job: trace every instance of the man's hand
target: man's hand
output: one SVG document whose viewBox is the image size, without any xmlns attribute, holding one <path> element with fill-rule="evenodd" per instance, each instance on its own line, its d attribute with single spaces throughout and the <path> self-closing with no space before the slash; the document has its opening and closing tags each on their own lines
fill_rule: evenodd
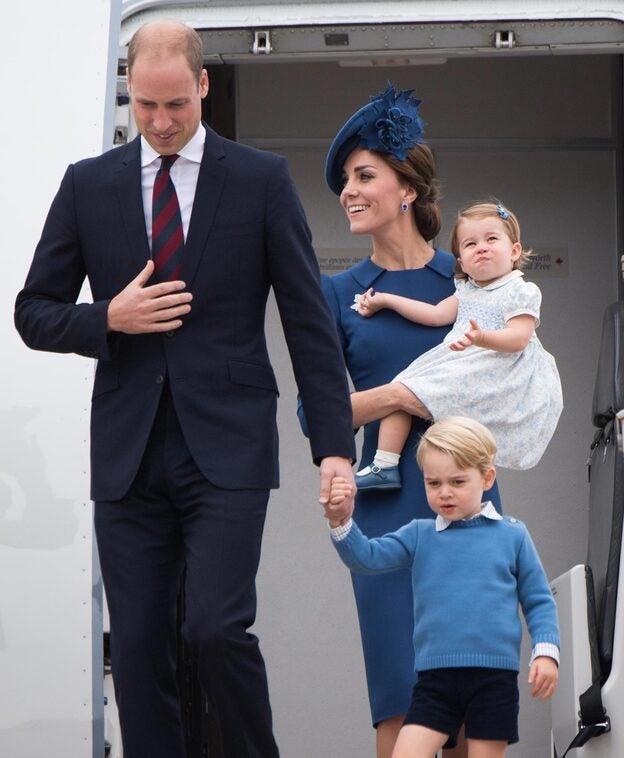
<svg viewBox="0 0 624 758">
<path fill-rule="evenodd" d="M 331 526 L 337 526 L 347 521 L 352 516 L 354 505 L 354 500 L 356 489 L 352 467 L 350 460 L 342 457 L 326 457 L 321 461 L 320 468 L 321 481 L 319 501 L 325 509 L 325 515 L 329 520 Z M 340 494 L 332 493 L 332 483 L 335 478 L 342 480 L 341 490 Z"/>
<path fill-rule="evenodd" d="M 108 331 L 136 334 L 162 332 L 177 329 L 184 323 L 180 317 L 190 312 L 192 296 L 190 292 L 182 292 L 186 286 L 184 282 L 178 280 L 145 286 L 155 270 L 153 261 L 149 260 L 143 270 L 117 295 L 109 303 L 107 318 Z"/>
</svg>

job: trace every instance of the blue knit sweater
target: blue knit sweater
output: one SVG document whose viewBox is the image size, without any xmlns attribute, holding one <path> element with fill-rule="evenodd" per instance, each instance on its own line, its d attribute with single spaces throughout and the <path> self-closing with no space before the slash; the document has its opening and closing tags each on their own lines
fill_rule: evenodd
<svg viewBox="0 0 624 758">
<path fill-rule="evenodd" d="M 555 602 L 536 549 L 524 524 L 510 516 L 498 521 L 479 516 L 471 520 L 454 522 L 444 531 L 436 531 L 434 519 L 413 520 L 397 531 L 374 539 L 366 538 L 354 522 L 348 536 L 334 544 L 344 563 L 354 572 L 372 574 L 407 568 L 411 570 L 414 601 L 414 630 L 415 670 L 457 667 L 482 667 L 519 670 L 522 628 L 519 613 L 519 604 L 522 609 L 533 645 L 544 642 L 560 646 Z"/>
</svg>

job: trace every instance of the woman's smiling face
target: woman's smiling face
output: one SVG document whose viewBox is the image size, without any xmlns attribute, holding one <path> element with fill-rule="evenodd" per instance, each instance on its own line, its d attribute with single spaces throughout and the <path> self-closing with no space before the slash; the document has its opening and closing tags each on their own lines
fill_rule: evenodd
<svg viewBox="0 0 624 758">
<path fill-rule="evenodd" d="M 344 186 L 340 196 L 340 201 L 350 223 L 350 231 L 355 234 L 378 234 L 398 223 L 407 215 L 401 210 L 401 203 L 414 201 L 415 193 L 412 189 L 402 184 L 397 174 L 377 153 L 358 148 L 349 155 L 343 169 Z"/>
</svg>

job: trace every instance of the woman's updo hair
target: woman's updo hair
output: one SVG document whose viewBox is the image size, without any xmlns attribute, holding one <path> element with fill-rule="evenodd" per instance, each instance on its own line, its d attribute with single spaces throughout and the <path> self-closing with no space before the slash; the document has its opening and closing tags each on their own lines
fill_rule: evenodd
<svg viewBox="0 0 624 758">
<path fill-rule="evenodd" d="M 441 195 L 440 185 L 437 178 L 435 161 L 432 151 L 426 143 L 417 143 L 408 150 L 406 158 L 402 161 L 389 154 L 380 152 L 376 153 L 392 168 L 402 181 L 414 189 L 417 195 L 416 199 L 412 204 L 412 208 L 418 229 L 425 240 L 429 242 L 439 234 L 441 227 L 441 212 L 439 206 Z"/>
</svg>

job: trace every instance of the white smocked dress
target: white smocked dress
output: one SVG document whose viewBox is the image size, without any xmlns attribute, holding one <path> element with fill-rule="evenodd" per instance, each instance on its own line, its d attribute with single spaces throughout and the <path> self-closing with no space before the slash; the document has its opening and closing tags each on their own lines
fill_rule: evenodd
<svg viewBox="0 0 624 758">
<path fill-rule="evenodd" d="M 524 281 L 522 272 L 516 270 L 482 288 L 470 280 L 457 280 L 455 295 L 460 303 L 455 324 L 442 343 L 423 354 L 393 380 L 403 384 L 419 398 L 436 420 L 448 415 L 461 415 L 474 418 L 490 429 L 497 443 L 496 463 L 505 468 L 525 469 L 537 465 L 553 434 L 563 407 L 561 383 L 554 359 L 545 349 L 534 333 L 523 352 L 508 353 L 472 346 L 461 352 L 452 351 L 448 345 L 462 337 L 470 328 L 470 319 L 475 319 L 481 329 L 492 330 L 502 329 L 509 318 L 524 314 L 532 315 L 538 324 L 541 294 L 536 284 Z"/>
</svg>

